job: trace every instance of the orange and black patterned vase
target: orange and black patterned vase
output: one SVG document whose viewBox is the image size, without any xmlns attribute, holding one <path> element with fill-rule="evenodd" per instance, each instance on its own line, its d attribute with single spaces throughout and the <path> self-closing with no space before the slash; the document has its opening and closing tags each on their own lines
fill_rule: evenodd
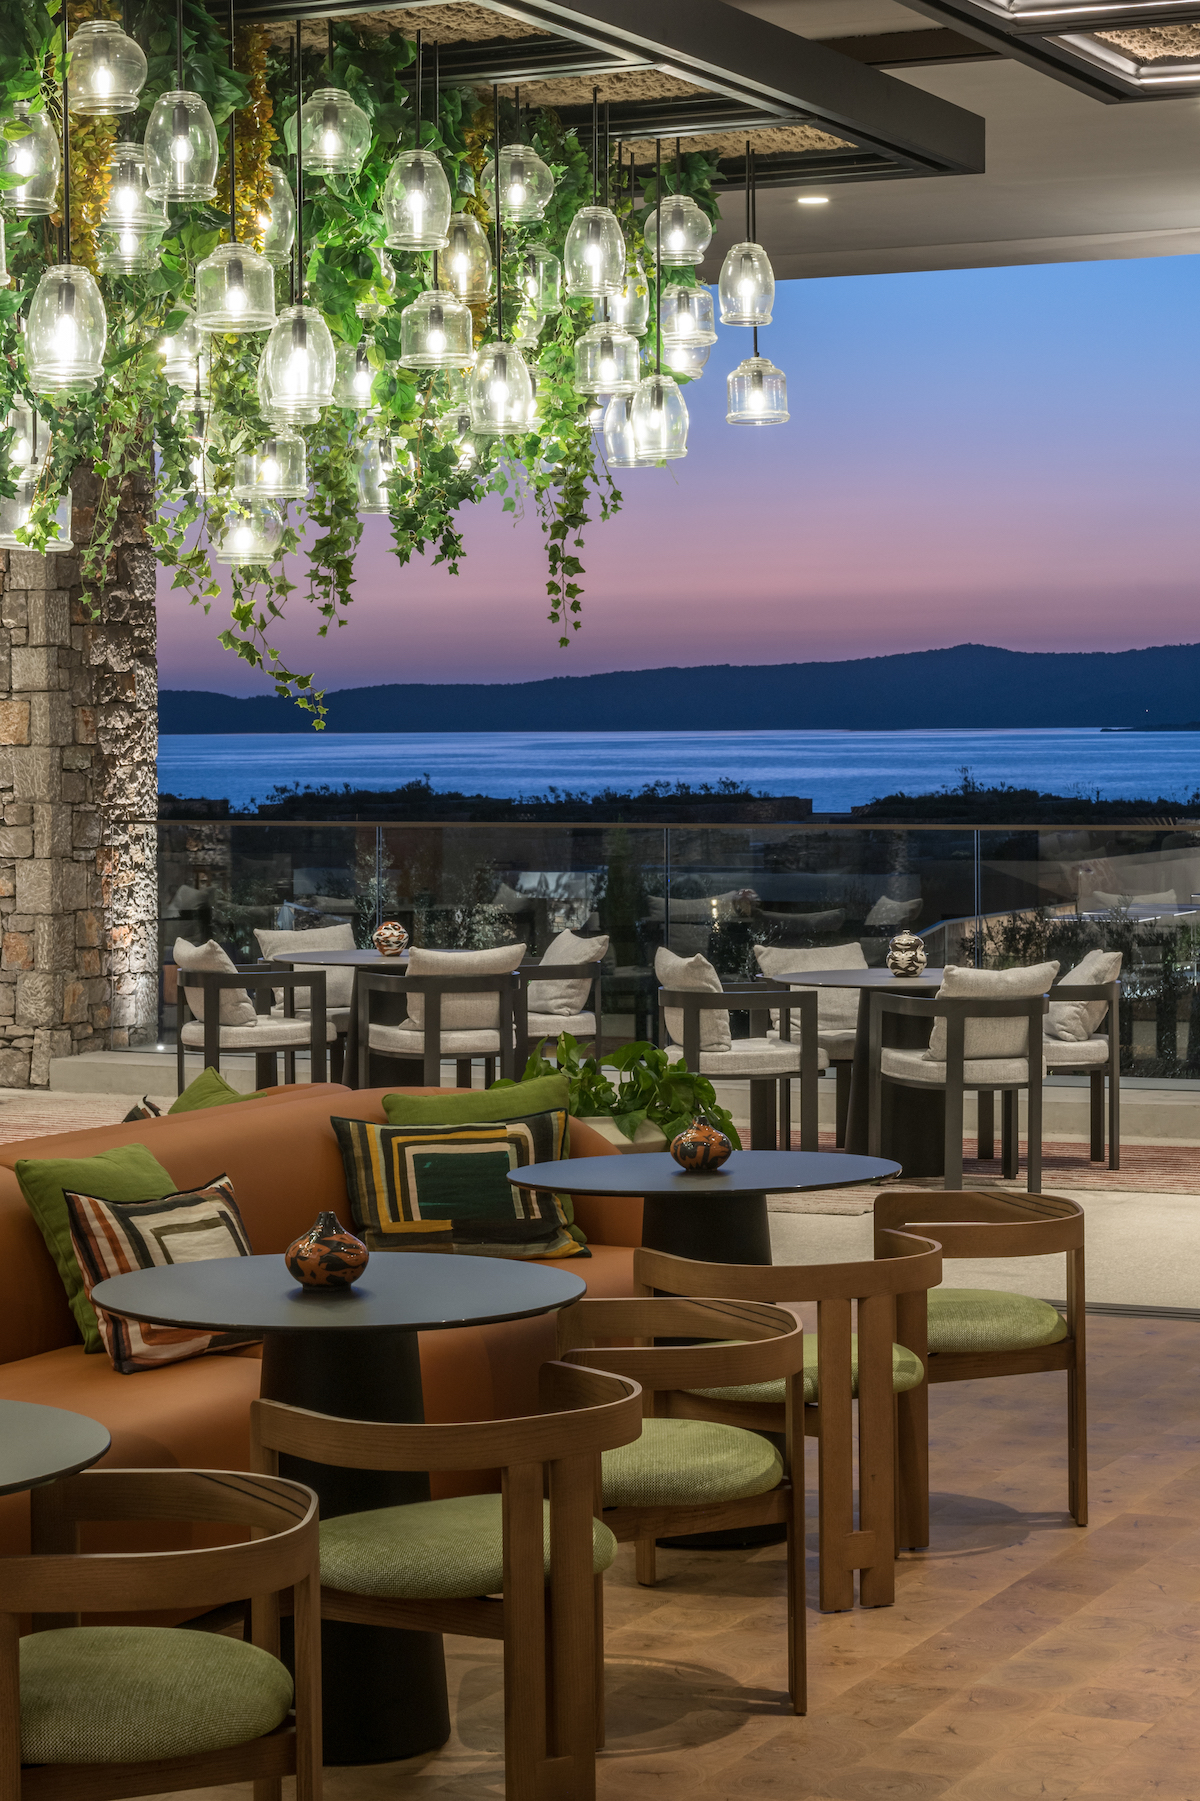
<svg viewBox="0 0 1200 1801">
<path fill-rule="evenodd" d="M 369 1260 L 369 1253 L 363 1242 L 343 1228 L 334 1212 L 322 1211 L 310 1229 L 295 1240 L 285 1253 L 285 1262 L 290 1273 L 298 1283 L 309 1289 L 336 1289 L 349 1287 L 364 1271 Z"/>
<path fill-rule="evenodd" d="M 669 1147 L 671 1155 L 686 1173 L 711 1173 L 719 1169 L 732 1153 L 732 1144 L 727 1136 L 702 1116 L 697 1116 L 687 1128 L 673 1139 Z"/>
<path fill-rule="evenodd" d="M 400 956 L 408 948 L 409 936 L 405 928 L 396 920 L 384 920 L 374 933 L 372 939 L 375 948 L 382 956 Z"/>
</svg>

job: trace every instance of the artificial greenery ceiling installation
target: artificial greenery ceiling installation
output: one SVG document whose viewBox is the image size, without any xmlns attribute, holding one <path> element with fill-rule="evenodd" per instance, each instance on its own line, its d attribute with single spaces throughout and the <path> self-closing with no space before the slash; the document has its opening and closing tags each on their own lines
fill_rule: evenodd
<svg viewBox="0 0 1200 1801">
<path fill-rule="evenodd" d="M 600 190 L 619 220 L 637 303 L 654 318 L 654 273 L 642 274 L 643 227 L 656 200 L 654 175 L 602 154 L 594 172 L 590 144 L 565 131 L 555 113 L 498 101 L 500 145 L 531 144 L 549 166 L 555 184 L 541 221 L 504 224 L 501 274 L 505 340 L 520 339 L 536 382 L 535 417 L 494 436 L 478 436 L 466 411 L 465 371 L 402 367 L 402 311 L 435 285 L 453 288 L 444 252 L 385 250 L 384 186 L 399 153 L 419 143 L 435 153 L 449 181 L 455 215 L 469 215 L 496 240 L 483 173 L 496 145 L 492 92 L 432 85 L 430 45 L 424 45 L 421 120 L 417 122 L 416 44 L 399 33 L 361 38 L 353 23 L 336 25 L 330 47 L 304 39 L 301 76 L 305 103 L 320 88 L 342 89 L 369 119 L 369 142 L 357 174 L 320 174 L 304 168 L 301 291 L 291 256 L 273 256 L 274 305 L 282 315 L 293 299 L 318 309 L 341 352 L 337 404 L 282 419 L 259 381 L 267 329 L 192 333 L 201 351 L 164 363 L 163 346 L 188 344 L 199 268 L 229 236 L 228 127 L 235 121 L 236 235 L 251 257 L 281 233 L 277 188 L 296 190 L 296 48 L 253 26 L 237 28 L 231 68 L 227 26 L 191 0 L 184 0 L 180 82 L 174 7 L 128 0 L 122 23 L 149 61 L 136 107 L 117 118 L 77 112 L 75 74 L 92 21 L 120 16 L 113 0 L 52 14 L 36 0 L 0 0 L 0 101 L 9 158 L 0 184 L 12 285 L 0 292 L 0 416 L 0 494 L 11 499 L 32 484 L 15 541 L 54 548 L 58 504 L 76 465 L 92 466 L 101 479 L 94 523 L 81 557 L 85 602 L 98 618 L 114 567 L 118 502 L 148 481 L 147 536 L 186 598 L 207 608 L 221 594 L 213 566 L 230 562 L 232 617 L 220 640 L 321 719 L 322 700 L 310 674 L 288 667 L 270 640 L 293 592 L 282 555 L 304 549 L 308 592 L 322 636 L 350 604 L 367 464 L 401 564 L 425 550 L 454 572 L 462 553 L 459 508 L 499 490 L 509 511 L 536 510 L 546 537 L 550 612 L 564 646 L 579 623 L 582 532 L 593 514 L 606 519 L 621 503 L 595 430 L 596 399 L 576 391 L 576 344 L 598 316 L 594 300 L 565 292 L 559 312 L 541 313 L 529 303 L 530 251 L 539 245 L 563 259 L 572 222 Z M 207 104 L 221 148 L 213 198 L 162 206 L 148 256 L 112 256 L 115 146 L 142 143 L 160 97 L 183 88 Z M 101 378 L 51 393 L 38 386 L 31 299 L 49 268 L 65 260 L 97 275 L 108 325 Z M 62 142 L 63 36 L 69 40 L 70 235 L 64 229 L 62 183 L 40 217 L 20 214 L 21 170 L 13 151 L 39 113 Z M 295 497 L 265 502 L 266 547 L 256 562 L 223 553 L 237 537 L 264 528 L 264 504 L 235 496 L 239 472 L 279 431 L 304 438 L 304 487 Z M 665 169 L 663 191 L 690 195 L 709 221 L 716 219 L 714 160 L 688 153 Z M 497 338 L 494 298 L 465 294 L 476 348 Z M 43 439 L 33 460 L 22 441 L 35 406 Z M 675 284 L 695 285 L 693 267 L 663 271 Z"/>
</svg>

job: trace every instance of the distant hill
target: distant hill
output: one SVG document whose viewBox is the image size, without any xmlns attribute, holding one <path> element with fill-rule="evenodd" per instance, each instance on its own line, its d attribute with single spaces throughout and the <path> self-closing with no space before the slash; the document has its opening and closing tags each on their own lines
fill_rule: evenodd
<svg viewBox="0 0 1200 1801">
<path fill-rule="evenodd" d="M 1162 726 L 1193 719 L 1200 685 L 1200 643 L 1120 652 L 1022 653 L 972 643 L 949 648 L 835 662 L 662 668 L 495 684 L 390 684 L 329 692 L 327 729 L 339 732 L 648 731 L 790 729 L 868 729 Z M 312 731 L 311 719 L 290 703 L 270 697 L 241 699 L 217 693 L 168 689 L 160 691 L 160 731 L 165 734 L 287 733 Z"/>
</svg>

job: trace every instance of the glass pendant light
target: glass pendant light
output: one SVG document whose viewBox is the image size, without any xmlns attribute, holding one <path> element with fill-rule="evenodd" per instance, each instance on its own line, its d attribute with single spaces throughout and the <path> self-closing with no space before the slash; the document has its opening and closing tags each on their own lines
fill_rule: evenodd
<svg viewBox="0 0 1200 1801">
<path fill-rule="evenodd" d="M 197 324 L 201 330 L 236 333 L 269 330 L 275 323 L 274 269 L 267 259 L 250 246 L 235 242 L 220 245 L 198 265 L 195 276 Z"/>
<path fill-rule="evenodd" d="M 302 425 L 318 423 L 321 416 L 321 408 L 316 405 L 302 406 L 293 411 L 285 412 L 274 404 L 265 366 L 265 357 L 260 359 L 257 378 L 259 411 L 266 425 L 282 429 Z"/>
<path fill-rule="evenodd" d="M 281 517 L 273 504 L 267 501 L 242 502 L 226 518 L 219 541 L 213 552 L 213 561 L 226 566 L 267 565 L 277 560 L 282 546 L 283 526 Z"/>
<path fill-rule="evenodd" d="M 696 348 L 716 343 L 717 335 L 713 321 L 713 303 L 711 294 L 707 288 L 671 283 L 663 288 L 661 326 L 665 352 L 674 347 Z"/>
<path fill-rule="evenodd" d="M 765 251 L 755 243 L 743 242 L 733 246 L 726 256 L 719 279 L 720 319 L 723 324 L 748 327 L 768 325 L 771 321 L 775 287 L 773 271 Z"/>
<path fill-rule="evenodd" d="M 15 534 L 27 525 L 32 509 L 36 484 L 34 476 L 25 476 L 17 481 L 15 494 L 8 497 L 0 497 L 0 549 L 26 549 L 30 548 Z"/>
<path fill-rule="evenodd" d="M 638 452 L 652 462 L 681 459 L 687 455 L 686 443 L 689 423 L 688 410 L 682 393 L 672 375 L 657 373 L 643 378 L 633 398 L 630 419 Z"/>
<path fill-rule="evenodd" d="M 156 267 L 161 244 L 169 223 L 165 202 L 149 199 L 146 153 L 142 143 L 121 142 L 114 145 L 108 158 L 109 196 L 97 235 L 97 258 L 99 267 L 106 273 L 125 273 Z"/>
<path fill-rule="evenodd" d="M 562 309 L 562 266 L 557 256 L 543 244 L 531 244 L 522 253 L 520 283 L 523 300 L 543 318 L 559 314 Z"/>
<path fill-rule="evenodd" d="M 523 354 L 516 344 L 499 341 L 488 344 L 480 349 L 469 383 L 469 400 L 473 431 L 482 436 L 500 436 L 527 429 L 533 401 L 533 384 Z"/>
<path fill-rule="evenodd" d="M 554 193 L 555 183 L 551 170 L 532 147 L 518 143 L 503 147 L 500 152 L 500 201 L 503 218 L 513 223 L 529 223 L 543 220 L 546 205 Z M 495 199 L 495 158 L 485 164 L 480 177 L 480 196 L 492 209 Z"/>
<path fill-rule="evenodd" d="M 603 397 L 592 397 L 585 411 L 586 422 L 590 428 L 595 429 L 602 427 L 607 408 L 607 403 Z"/>
<path fill-rule="evenodd" d="M 18 185 L 4 191 L 3 204 L 19 218 L 45 216 L 54 211 L 61 170 L 61 151 L 56 133 L 44 110 L 34 111 L 28 101 L 15 103 L 12 117 L 5 121 L 6 174 L 17 178 Z"/>
<path fill-rule="evenodd" d="M 92 274 L 85 267 L 66 263 L 47 270 L 41 278 L 31 304 L 26 332 L 26 359 L 30 387 L 36 394 L 91 392 L 103 375 L 103 358 L 107 335 L 107 321 L 99 289 Z"/>
<path fill-rule="evenodd" d="M 637 338 L 645 334 L 649 318 L 649 283 L 640 257 L 637 257 L 631 268 L 627 267 L 622 287 L 610 299 L 610 316 L 612 321 Z"/>
<path fill-rule="evenodd" d="M 575 392 L 586 395 L 632 395 L 636 390 L 641 376 L 639 344 L 632 335 L 607 320 L 592 325 L 575 344 Z"/>
<path fill-rule="evenodd" d="M 263 235 L 262 255 L 274 266 L 286 266 L 290 259 L 296 231 L 296 205 L 291 186 L 282 170 L 274 164 L 269 164 L 267 170 L 271 183 L 271 197 L 258 213 L 257 224 Z"/>
<path fill-rule="evenodd" d="M 373 433 L 364 438 L 359 454 L 357 466 L 358 510 L 363 515 L 387 515 L 394 503 L 388 484 L 395 471 L 395 463 L 390 440 L 381 434 Z"/>
<path fill-rule="evenodd" d="M 189 390 L 197 383 L 198 363 L 202 342 L 201 333 L 192 309 L 185 307 L 177 310 L 184 314 L 184 318 L 169 335 L 164 336 L 157 347 L 163 360 L 163 375 L 169 383 Z"/>
<path fill-rule="evenodd" d="M 302 166 L 305 171 L 327 175 L 358 175 L 370 144 L 371 128 L 367 115 L 344 90 L 326 86 L 315 91 L 300 112 L 300 135 Z"/>
<path fill-rule="evenodd" d="M 464 303 L 439 291 L 421 293 L 401 314 L 401 367 L 421 369 L 461 369 L 474 360 L 472 314 Z"/>
<path fill-rule="evenodd" d="M 118 24 L 109 20 L 95 19 L 78 25 L 68 42 L 71 112 L 94 116 L 112 116 L 134 112 L 147 76 L 147 59 L 140 47 Z"/>
<path fill-rule="evenodd" d="M 460 472 L 468 470 L 477 462 L 479 451 L 473 435 L 470 406 L 462 400 L 438 420 L 438 432 L 444 442 L 455 449 L 457 456 L 455 468 Z"/>
<path fill-rule="evenodd" d="M 303 499 L 308 493 L 306 450 L 304 440 L 293 430 L 285 430 L 260 442 L 252 449 L 244 450 L 236 456 L 232 494 L 239 499 L 282 500 Z"/>
<path fill-rule="evenodd" d="M 709 344 L 699 345 L 676 344 L 669 347 L 664 343 L 663 355 L 665 362 L 673 374 L 692 380 L 700 379 L 711 356 L 713 346 Z"/>
<path fill-rule="evenodd" d="M 282 310 L 263 351 L 261 366 L 264 370 L 270 404 L 279 416 L 299 421 L 313 409 L 320 409 L 332 403 L 336 361 L 335 349 L 329 329 L 317 307 L 296 304 Z"/>
<path fill-rule="evenodd" d="M 43 422 L 33 408 L 22 401 L 16 400 L 5 417 L 2 430 L 11 434 L 8 450 L 9 465 L 14 470 L 24 473 L 36 470 L 44 459 L 49 446 L 49 435 Z"/>
<path fill-rule="evenodd" d="M 333 403 L 341 407 L 359 410 L 369 408 L 372 403 L 372 389 L 375 373 L 369 354 L 374 345 L 374 339 L 368 336 L 355 345 L 344 344 L 337 347 L 336 353 Z"/>
<path fill-rule="evenodd" d="M 623 285 L 625 272 L 625 244 L 619 223 L 610 209 L 596 204 L 582 208 L 568 228 L 563 259 L 567 294 L 580 297 L 598 297 L 617 294 Z"/>
<path fill-rule="evenodd" d="M 654 459 L 643 454 L 639 448 L 633 429 L 632 416 L 633 398 L 627 395 L 612 397 L 603 413 L 603 429 L 606 461 L 611 467 L 636 468 L 651 466 Z"/>
<path fill-rule="evenodd" d="M 387 232 L 384 242 L 389 249 L 416 251 L 441 250 L 448 244 L 447 232 L 452 208 L 452 198 L 448 180 L 439 159 L 430 150 L 416 148 L 401 152 L 391 167 L 384 187 L 382 206 Z"/>
<path fill-rule="evenodd" d="M 712 224 L 691 196 L 675 194 L 664 198 L 646 220 L 643 233 L 646 246 L 664 266 L 698 265 L 703 259 L 712 237 Z M 660 229 L 662 237 L 661 250 L 659 244 Z"/>
<path fill-rule="evenodd" d="M 481 304 L 489 298 L 492 284 L 492 259 L 487 237 L 479 221 L 471 215 L 461 212 L 453 215 L 448 224 L 448 249 L 438 260 L 438 286 L 468 304 Z"/>
<path fill-rule="evenodd" d="M 372 248 L 368 253 L 375 259 L 377 271 L 373 281 L 373 292 L 369 297 L 356 303 L 355 312 L 361 320 L 374 320 L 384 317 L 390 310 L 395 298 L 396 280 L 394 265 L 384 248 Z"/>
<path fill-rule="evenodd" d="M 727 378 L 728 404 L 727 423 L 743 425 L 765 425 L 785 423 L 789 418 L 785 374 L 769 360 L 756 354 L 741 363 Z"/>
<path fill-rule="evenodd" d="M 198 94 L 179 89 L 161 95 L 150 116 L 144 139 L 150 178 L 148 192 L 152 199 L 178 203 L 209 200 L 216 196 L 216 176 L 220 155 L 216 130 L 205 102 Z"/>
</svg>

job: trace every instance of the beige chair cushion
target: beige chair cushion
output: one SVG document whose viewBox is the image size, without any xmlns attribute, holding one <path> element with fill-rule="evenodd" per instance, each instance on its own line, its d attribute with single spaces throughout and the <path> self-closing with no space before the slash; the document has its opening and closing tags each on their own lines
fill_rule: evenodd
<svg viewBox="0 0 1200 1801">
<path fill-rule="evenodd" d="M 236 973 L 236 967 L 222 947 L 213 939 L 198 947 L 183 938 L 176 940 L 174 947 L 175 963 L 181 971 L 214 971 L 225 974 Z M 223 1026 L 252 1026 L 256 1016 L 253 1004 L 246 989 L 226 989 L 220 993 L 219 1019 Z M 185 981 L 185 996 L 193 1015 L 201 1021 L 204 1016 L 203 992 L 200 988 L 187 986 Z"/>
<path fill-rule="evenodd" d="M 712 1078 L 797 1075 L 800 1071 L 800 1047 L 798 1043 L 781 1043 L 777 1038 L 733 1039 L 729 1048 L 722 1051 L 701 1051 L 699 1073 Z M 670 1045 L 665 1054 L 672 1065 L 683 1060 L 682 1045 Z M 828 1056 L 818 1051 L 818 1068 L 828 1067 Z"/>
<path fill-rule="evenodd" d="M 1132 894 L 1101 891 L 1093 891 L 1080 897 L 1080 911 L 1111 911 L 1132 906 L 1140 908 L 1175 905 L 1177 900 L 1176 890 L 1170 890 Z"/>
<path fill-rule="evenodd" d="M 1000 970 L 981 969 L 947 966 L 937 998 L 1005 1000 L 1017 1000 L 1043 994 L 1048 991 L 1059 969 L 1058 962 L 1047 962 L 1039 965 Z M 1027 1047 L 1028 1021 L 1020 1017 L 966 1019 L 963 1057 L 970 1059 L 1024 1057 Z M 947 1051 L 947 1023 L 944 1017 L 934 1020 L 927 1056 L 934 1061 L 944 1061 Z"/>
<path fill-rule="evenodd" d="M 344 1034 L 348 1031 L 352 1010 L 349 1006 L 341 1008 L 327 1008 L 327 1023 L 332 1025 L 339 1035 Z M 295 1020 L 307 1023 L 310 1018 L 310 1008 L 298 1005 L 296 1009 Z M 281 1021 L 285 1018 L 283 1003 L 276 1003 L 271 1010 L 271 1019 Z"/>
<path fill-rule="evenodd" d="M 307 1016 L 290 1022 L 269 1016 L 256 1016 L 256 1023 L 252 1025 L 220 1026 L 220 1043 L 221 1050 L 246 1050 L 266 1052 L 284 1048 L 307 1048 L 311 1040 L 311 1019 Z M 181 1036 L 185 1046 L 202 1048 L 204 1041 L 204 1023 L 193 1019 L 184 1026 Z M 327 1021 L 326 1041 L 334 1042 L 338 1034 L 332 1021 Z"/>
<path fill-rule="evenodd" d="M 528 1016 L 528 1028 L 531 1035 L 537 1037 L 557 1038 L 561 1033 L 568 1033 L 575 1037 L 593 1037 L 596 1032 L 596 1021 L 594 1013 L 588 1012 L 567 1015 L 559 1014 L 537 1014 L 530 1012 Z"/>
<path fill-rule="evenodd" d="M 855 1052 L 857 1035 L 855 1031 L 818 1031 L 818 1046 L 824 1051 L 831 1062 L 852 1060 Z"/>
<path fill-rule="evenodd" d="M 355 947 L 353 926 L 347 923 L 304 931 L 290 931 L 259 928 L 254 933 L 264 959 L 268 960 L 297 951 L 307 952 L 325 949 L 351 952 Z M 326 976 L 326 1009 L 351 1007 L 353 1001 L 354 969 L 340 966 L 314 966 L 324 968 Z M 302 990 L 297 994 L 297 1005 L 307 1007 L 308 993 Z M 276 990 L 276 1001 L 281 1003 L 283 996 L 281 990 Z"/>
<path fill-rule="evenodd" d="M 425 1049 L 425 1033 L 406 1029 L 407 1022 L 399 1026 L 372 1024 L 369 1031 L 369 1045 L 371 1049 L 395 1056 L 422 1057 Z M 498 1056 L 501 1048 L 499 1030 L 444 1030 L 440 1035 L 440 1051 L 447 1056 L 464 1056 L 473 1055 Z"/>
<path fill-rule="evenodd" d="M 588 1001 L 591 985 L 587 979 L 572 980 L 568 979 L 544 982 L 530 981 L 528 989 L 529 1013 L 570 1015 L 579 1013 Z M 564 930 L 555 939 L 540 960 L 546 966 L 598 963 L 605 957 L 609 946 L 609 936 L 603 935 L 587 938 L 578 937 L 569 930 Z"/>
<path fill-rule="evenodd" d="M 655 973 L 662 987 L 669 990 L 698 990 L 721 993 L 722 985 L 716 970 L 706 958 L 699 954 L 684 959 L 662 946 L 655 954 Z M 732 1039 L 727 1011 L 712 1009 L 700 1013 L 700 1046 L 702 1051 L 724 1051 L 729 1049 Z M 679 1008 L 666 1008 L 665 1013 L 666 1028 L 672 1041 L 681 1045 L 683 1037 L 683 1011 Z"/>
<path fill-rule="evenodd" d="M 527 948 L 522 942 L 481 951 L 444 951 L 415 948 L 410 950 L 407 972 L 410 976 L 455 976 L 459 977 L 497 975 L 517 970 Z M 497 1030 L 499 1022 L 499 995 L 493 992 L 446 994 L 441 999 L 441 1032 Z M 410 991 L 407 995 L 408 1024 L 418 1032 L 423 1028 L 425 996 Z"/>
<path fill-rule="evenodd" d="M 793 949 L 777 946 L 755 945 L 754 953 L 762 975 L 773 980 L 797 970 L 866 969 L 868 964 L 858 941 L 849 944 Z M 860 991 L 856 988 L 821 988 L 816 989 L 818 1002 L 818 1026 L 821 1031 L 856 1032 Z M 778 1011 L 772 1011 L 771 1026 L 778 1031 L 779 1023 Z M 792 982 L 791 987 L 799 989 L 806 985 Z"/>
<path fill-rule="evenodd" d="M 1069 1001 L 1055 1002 L 1052 997 L 1044 1025 L 1044 1032 L 1047 1039 L 1085 1041 L 1098 1031 L 1109 1009 L 1104 1001 Z M 1062 986 L 1108 984 L 1119 978 L 1122 965 L 1122 953 L 1095 949 L 1088 952 L 1078 964 L 1062 978 Z"/>
<path fill-rule="evenodd" d="M 947 1078 L 946 1062 L 930 1059 L 927 1053 L 915 1049 L 907 1050 L 885 1048 L 881 1051 L 881 1068 L 883 1075 L 901 1081 L 934 1086 L 944 1085 Z M 1028 1066 L 1025 1057 L 964 1059 L 963 1070 L 964 1085 L 970 1087 L 1025 1086 L 1028 1082 Z"/>
<path fill-rule="evenodd" d="M 1043 1060 L 1048 1070 L 1074 1069 L 1107 1064 L 1109 1057 L 1109 1042 L 1107 1036 L 1096 1036 L 1083 1041 L 1044 1038 L 1043 1043 Z"/>
</svg>

